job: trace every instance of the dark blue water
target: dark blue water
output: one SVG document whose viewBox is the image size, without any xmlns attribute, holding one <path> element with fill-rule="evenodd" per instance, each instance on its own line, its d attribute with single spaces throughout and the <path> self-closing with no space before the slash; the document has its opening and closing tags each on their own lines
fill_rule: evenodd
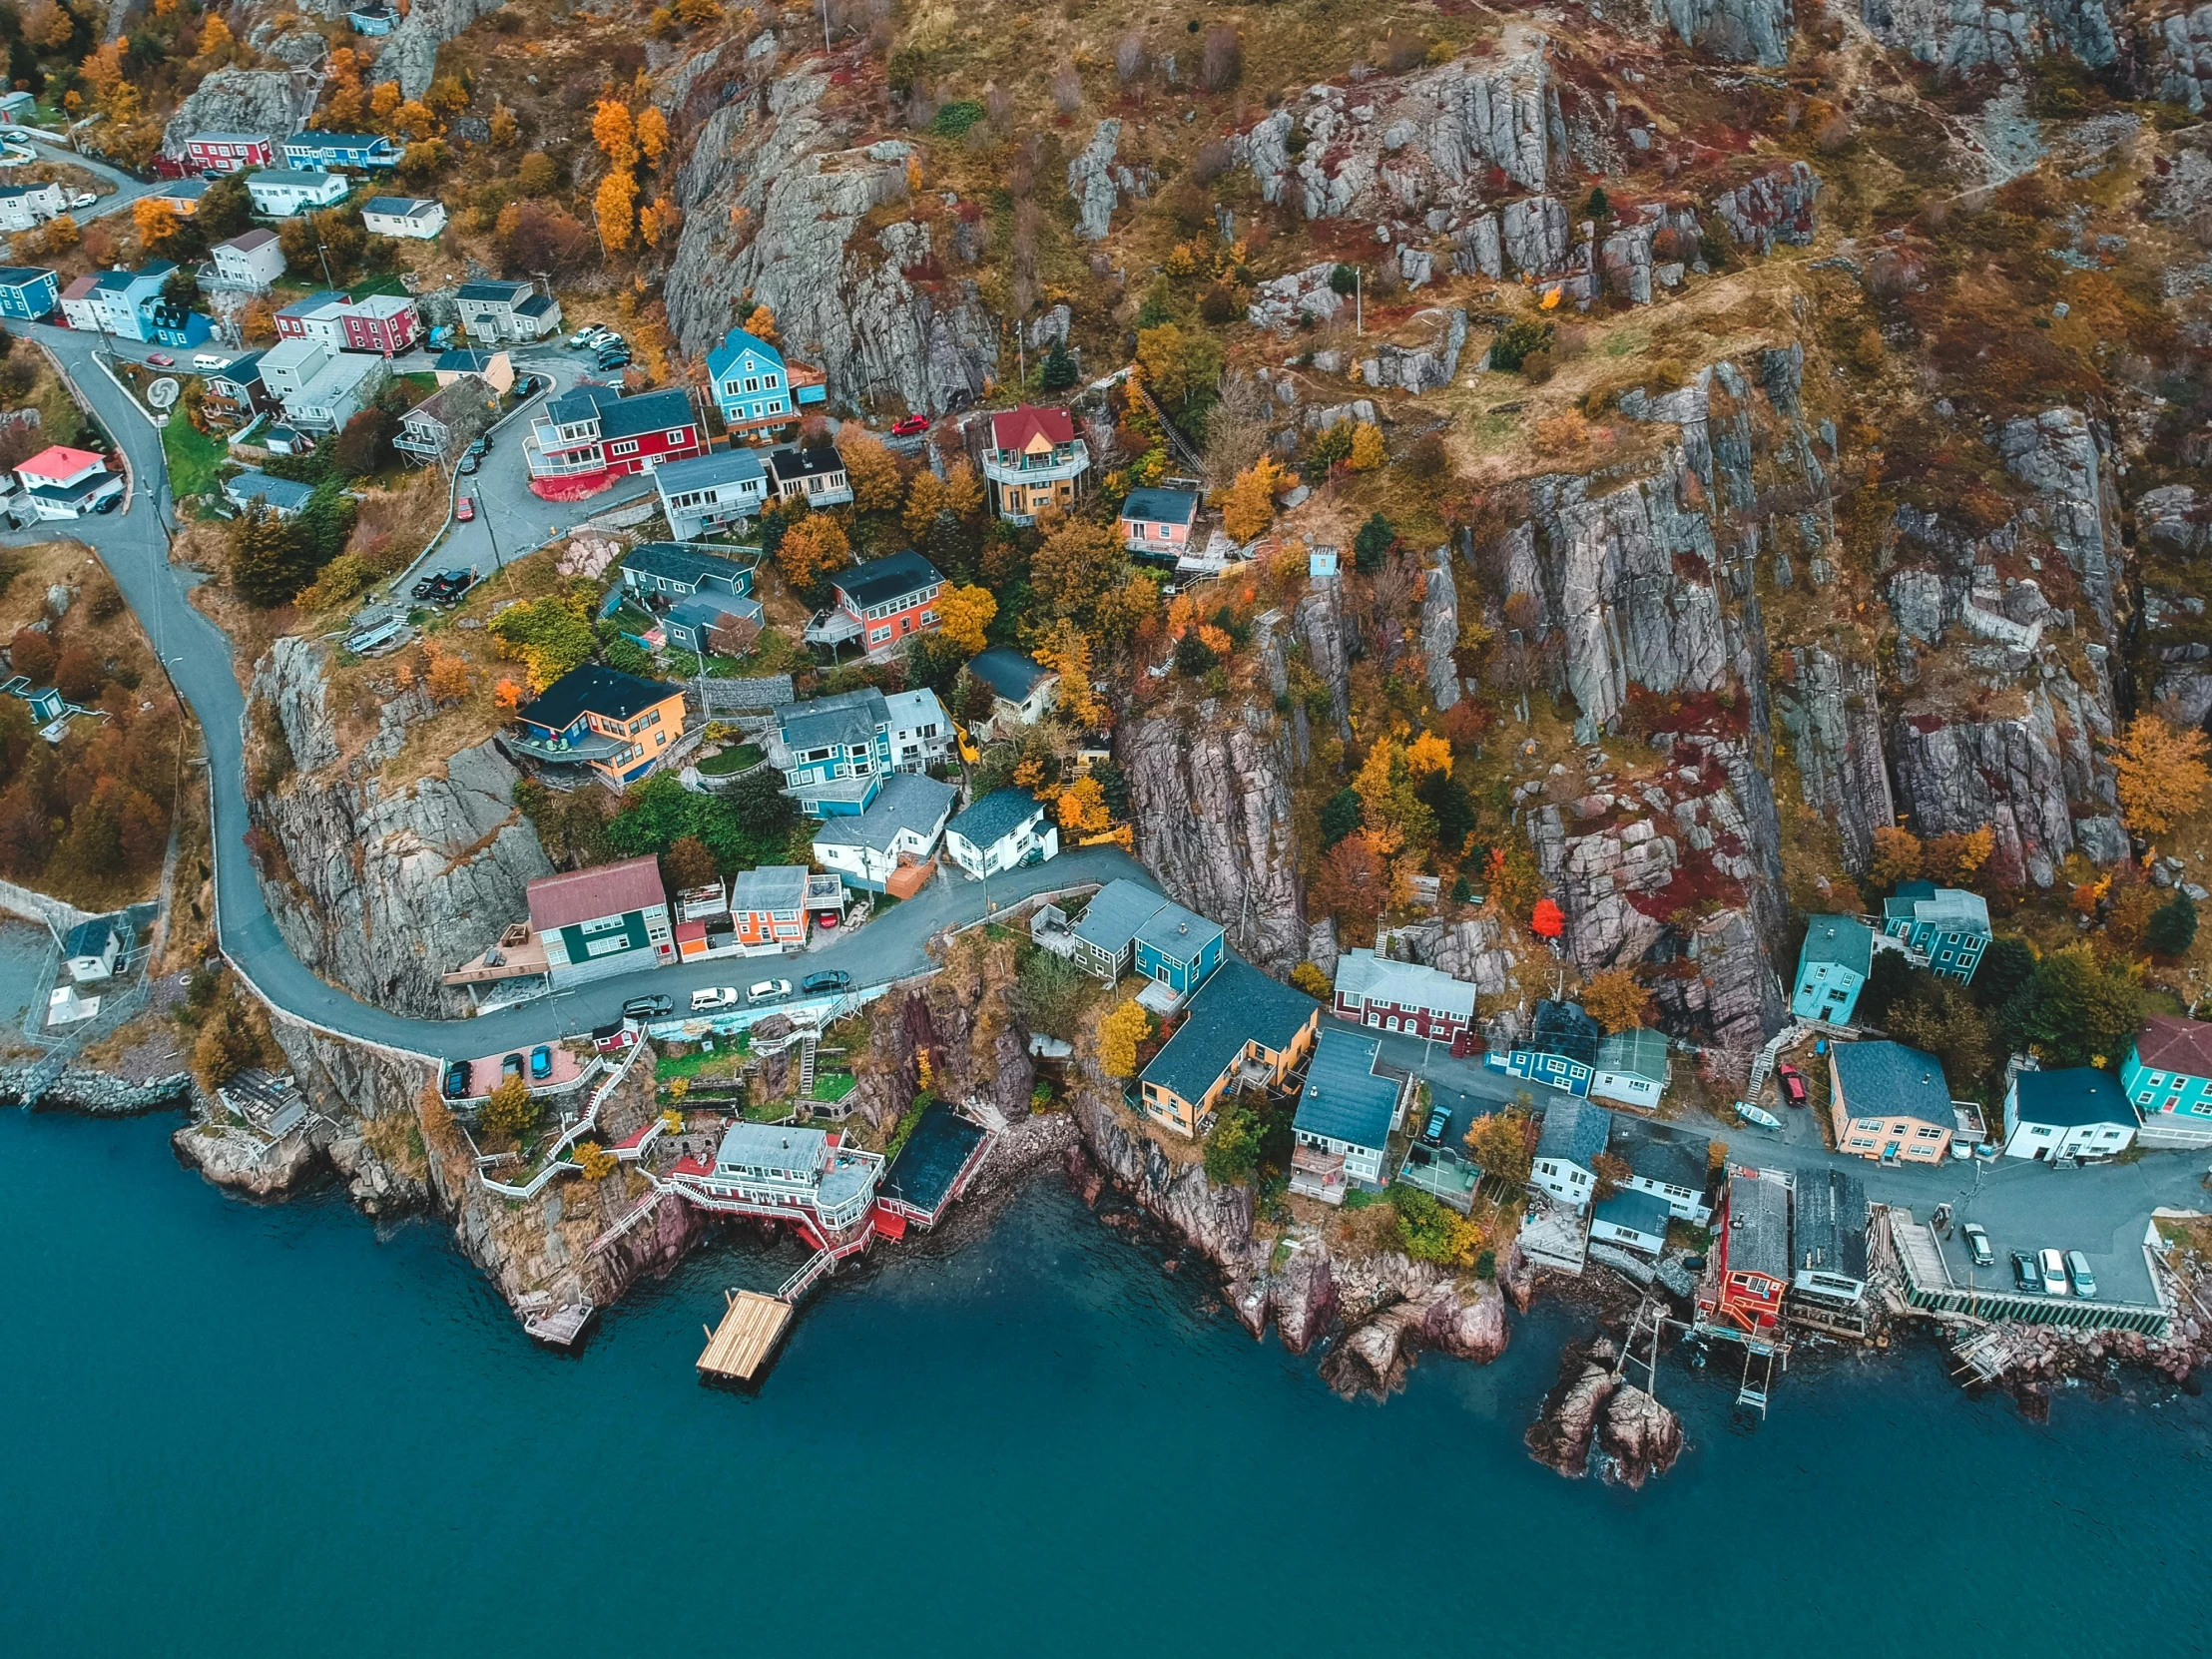
<svg viewBox="0 0 2212 1659">
<path fill-rule="evenodd" d="M 117 1125 L 0 1113 L 0 1422 L 1 1652 L 13 1655 L 648 1654 L 680 1651 L 1162 1656 L 1583 1650 L 1636 1657 L 1752 1653 L 2138 1655 L 2198 1651 L 2207 1641 L 2212 1412 L 2201 1401 L 2139 1388 L 2133 1400 L 2062 1392 L 2046 1425 L 1951 1390 L 1932 1353 L 1795 1372 L 1757 1433 L 1731 1432 L 1721 1379 L 1661 1374 L 1694 1441 L 1675 1473 L 1638 1494 L 1560 1479 L 1527 1460 L 1519 1440 L 1574 1320 L 1539 1310 L 1492 1368 L 1424 1361 L 1387 1405 L 1338 1401 L 1304 1362 L 1250 1341 L 1205 1294 L 1044 1183 L 1017 1199 L 985 1241 L 953 1254 L 894 1250 L 814 1302 L 760 1398 L 699 1387 L 700 1326 L 745 1264 L 722 1253 L 613 1312 L 579 1359 L 535 1353 L 437 1227 L 411 1224 L 381 1238 L 333 1197 L 265 1210 L 229 1200 L 173 1166 L 164 1120 Z"/>
</svg>

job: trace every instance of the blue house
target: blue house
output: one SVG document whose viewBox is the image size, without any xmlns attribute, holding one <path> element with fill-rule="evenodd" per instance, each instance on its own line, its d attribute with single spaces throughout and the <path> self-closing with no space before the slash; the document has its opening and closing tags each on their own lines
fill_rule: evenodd
<svg viewBox="0 0 2212 1659">
<path fill-rule="evenodd" d="M 621 583 L 625 591 L 642 599 L 659 599 L 672 602 L 709 591 L 739 598 L 751 595 L 755 565 L 715 552 L 670 542 L 647 542 L 628 553 L 621 562 Z"/>
<path fill-rule="evenodd" d="M 765 432 L 797 420 L 801 408 L 826 400 L 826 386 L 820 374 L 801 365 L 788 365 L 780 349 L 742 328 L 731 328 L 721 346 L 709 353 L 708 366 L 716 398 L 726 424 L 734 436 Z"/>
<path fill-rule="evenodd" d="M 1925 879 L 1901 882 L 1894 896 L 1885 901 L 1884 934 L 1902 939 L 1912 949 L 1926 955 L 1932 972 L 1963 982 L 1969 982 L 1992 936 L 1986 902 L 1979 894 L 1960 889 L 1938 888 Z"/>
<path fill-rule="evenodd" d="M 1538 1000 L 1527 1036 L 1505 1050 L 1490 1049 L 1483 1058 L 1488 1067 L 1580 1097 L 1587 1096 L 1593 1079 L 1602 1033 L 1596 1021 L 1574 1002 Z"/>
<path fill-rule="evenodd" d="M 1860 992 L 1871 973 L 1873 929 L 1855 917 L 1839 915 L 1811 916 L 1800 956 L 1791 1006 L 1795 1017 L 1849 1025 Z"/>
<path fill-rule="evenodd" d="M 36 320 L 51 314 L 59 304 L 58 276 L 54 271 L 34 268 L 0 268 L 0 317 L 23 320 Z"/>
<path fill-rule="evenodd" d="M 142 337 L 164 345 L 186 347 L 198 345 L 211 337 L 213 326 L 211 318 L 182 305 L 157 300 L 142 307 Z"/>
<path fill-rule="evenodd" d="M 389 138 L 373 135 L 304 131 L 282 140 L 279 148 L 286 168 L 302 172 L 329 172 L 341 169 L 386 169 L 395 167 L 401 153 Z"/>
<path fill-rule="evenodd" d="M 1162 904 L 1134 935 L 1134 959 L 1136 972 L 1172 990 L 1178 998 L 1189 995 L 1215 971 L 1223 958 L 1225 928 L 1174 902 Z"/>
<path fill-rule="evenodd" d="M 2212 1145 L 2212 1023 L 2158 1014 L 2145 1019 L 2120 1070 L 2120 1087 L 2143 1117 L 2139 1138 L 2145 1146 L 2189 1148 Z"/>
<path fill-rule="evenodd" d="M 946 758 L 950 723 L 935 695 L 925 689 L 889 696 L 872 688 L 781 706 L 776 711 L 777 728 L 766 744 L 770 763 L 784 772 L 786 791 L 811 819 L 860 815 L 872 804 L 884 778 L 896 772 L 918 772 Z"/>
</svg>

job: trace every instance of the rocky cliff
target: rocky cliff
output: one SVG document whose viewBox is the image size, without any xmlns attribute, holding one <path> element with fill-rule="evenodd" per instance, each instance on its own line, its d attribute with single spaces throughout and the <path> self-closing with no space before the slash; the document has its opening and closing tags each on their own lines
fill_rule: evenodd
<svg viewBox="0 0 2212 1659">
<path fill-rule="evenodd" d="M 502 927 L 526 915 L 525 885 L 552 870 L 533 830 L 512 803 L 517 774 L 488 744 L 461 751 L 407 788 L 387 788 L 377 771 L 403 744 L 408 726 L 433 712 L 420 686 L 395 691 L 380 704 L 378 733 L 353 755 L 342 758 L 319 646 L 284 637 L 258 663 L 250 697 L 257 708 L 271 711 L 291 756 L 293 771 L 276 789 L 249 801 L 256 828 L 272 840 L 276 855 L 257 860 L 264 888 L 288 948 L 321 974 L 379 1004 L 412 1014 L 455 1013 L 464 1003 L 440 984 L 440 975 L 495 943 Z"/>
<path fill-rule="evenodd" d="M 763 35 L 746 51 L 734 41 L 712 48 L 679 67 L 662 84 L 673 131 L 691 136 L 676 179 L 676 199 L 686 219 L 665 286 L 670 319 L 686 352 L 703 356 L 744 313 L 748 300 L 772 307 L 787 351 L 825 369 L 840 403 L 888 396 L 933 413 L 978 393 L 996 361 L 997 329 L 968 277 L 931 275 L 960 262 L 958 249 L 938 246 L 929 222 L 894 218 L 868 235 L 858 235 L 861 218 L 906 201 L 908 144 L 894 138 L 854 146 L 865 118 L 861 107 L 832 94 L 837 71 L 820 62 L 779 74 L 773 36 Z"/>
<path fill-rule="evenodd" d="M 1116 733 L 1116 754 L 1129 783 L 1137 855 L 1172 897 L 1227 927 L 1230 945 L 1255 962 L 1283 974 L 1305 956 L 1307 935 L 1291 807 L 1287 728 L 1271 711 L 1209 699 L 1190 709 L 1130 719 Z"/>
</svg>

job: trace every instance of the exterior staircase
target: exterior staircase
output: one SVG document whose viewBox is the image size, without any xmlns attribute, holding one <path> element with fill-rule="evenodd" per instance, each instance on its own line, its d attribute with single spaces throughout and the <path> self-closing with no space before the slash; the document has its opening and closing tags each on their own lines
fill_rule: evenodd
<svg viewBox="0 0 2212 1659">
<path fill-rule="evenodd" d="M 816 1078 L 818 1042 L 818 1032 L 811 1028 L 806 1031 L 802 1047 L 798 1088 L 799 1098 L 804 1101 L 811 1098 Z"/>
</svg>

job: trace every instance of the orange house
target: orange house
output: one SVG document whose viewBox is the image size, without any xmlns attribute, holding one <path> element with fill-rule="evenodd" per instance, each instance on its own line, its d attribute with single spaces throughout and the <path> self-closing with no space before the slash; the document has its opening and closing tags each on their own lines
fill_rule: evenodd
<svg viewBox="0 0 2212 1659">
<path fill-rule="evenodd" d="M 618 791 L 646 776 L 675 752 L 686 729 L 683 688 L 647 680 L 588 663 L 564 675 L 516 715 L 517 726 L 505 739 L 515 751 L 546 766 L 583 768 L 607 786 Z"/>
</svg>

